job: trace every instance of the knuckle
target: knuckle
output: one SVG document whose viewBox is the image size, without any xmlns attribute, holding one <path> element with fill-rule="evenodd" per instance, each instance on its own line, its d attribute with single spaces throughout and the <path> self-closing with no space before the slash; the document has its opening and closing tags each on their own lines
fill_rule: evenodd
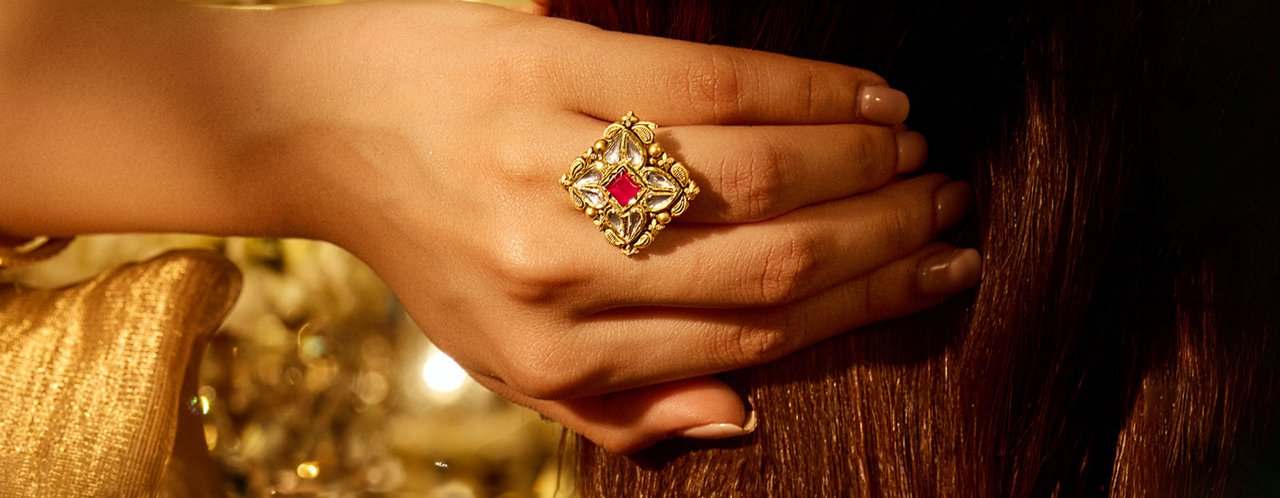
<svg viewBox="0 0 1280 498">
<path fill-rule="evenodd" d="M 762 269 L 758 284 L 758 297 L 763 304 L 769 305 L 784 304 L 795 300 L 812 280 L 819 265 L 817 259 L 813 240 L 794 229 L 791 235 L 780 239 L 763 253 L 764 259 L 758 267 Z"/>
<path fill-rule="evenodd" d="M 893 130 L 886 127 L 852 125 L 850 129 L 850 138 L 842 142 L 849 148 L 845 151 L 847 157 L 851 158 L 856 166 L 854 180 L 862 187 L 874 187 L 886 183 L 891 179 L 895 169 L 897 158 L 896 143 Z"/>
<path fill-rule="evenodd" d="M 478 68 L 484 75 L 501 79 L 491 80 L 512 84 L 522 85 L 546 80 L 555 73 L 554 59 L 546 56 L 549 53 L 555 53 L 555 48 L 549 45 L 550 41 L 537 38 L 530 38 L 517 31 L 506 33 L 510 39 L 519 41 L 504 44 L 503 50 L 484 67 Z"/>
<path fill-rule="evenodd" d="M 531 398 L 543 400 L 553 400 L 569 398 L 582 389 L 586 380 L 566 357 L 557 348 L 544 345 L 523 348 L 510 363 L 505 380 L 508 385 L 523 395 Z"/>
<path fill-rule="evenodd" d="M 838 91 L 835 82 L 830 78 L 824 77 L 819 70 L 808 66 L 806 76 L 806 85 L 807 93 L 806 97 L 808 116 L 811 119 L 822 114 L 825 110 L 830 109 L 835 102 Z"/>
<path fill-rule="evenodd" d="M 578 282 L 569 269 L 564 268 L 546 252 L 537 249 L 537 243 L 525 240 L 515 239 L 505 245 L 506 251 L 499 251 L 496 255 L 497 278 L 499 285 L 506 297 L 516 302 L 533 305 L 540 305 L 557 301 Z"/>
<path fill-rule="evenodd" d="M 743 64 L 740 57 L 722 49 L 712 48 L 705 51 L 703 55 L 691 58 L 673 82 L 673 94 L 683 94 L 690 106 L 694 109 L 714 116 L 717 123 L 740 114 L 741 108 L 740 94 Z"/>
<path fill-rule="evenodd" d="M 497 165 L 496 169 L 501 170 L 497 176 L 500 183 L 506 186 L 519 188 L 532 186 L 545 183 L 548 173 L 544 164 L 539 164 L 529 160 L 513 159 L 528 156 L 527 151 L 522 155 L 512 155 L 511 144 L 497 144 L 490 148 L 494 155 L 491 164 Z"/>
<path fill-rule="evenodd" d="M 861 319 L 857 322 L 858 324 L 867 323 L 871 318 L 875 316 L 877 309 L 873 295 L 873 276 L 868 275 L 862 282 L 862 288 L 854 297 L 853 309 L 861 310 Z"/>
<path fill-rule="evenodd" d="M 492 54 L 487 63 L 478 65 L 474 70 L 466 75 L 463 84 L 472 87 L 472 91 L 485 91 L 485 98 L 471 101 L 471 110 L 482 109 L 512 109 L 527 110 L 532 104 L 544 102 L 563 91 L 565 64 L 563 59 L 554 55 L 564 53 L 566 49 L 562 41 L 545 37 L 518 27 L 506 28 L 487 43 Z"/>
<path fill-rule="evenodd" d="M 530 189 L 543 186 L 548 177 L 561 174 L 543 161 L 539 161 L 538 155 L 529 153 L 529 143 L 517 140 L 510 140 L 506 138 L 519 133 L 510 127 L 503 127 L 489 134 L 492 138 L 485 140 L 482 150 L 487 151 L 477 154 L 486 164 L 470 166 L 485 169 L 492 169 L 494 174 L 487 175 L 488 179 L 494 180 L 503 187 L 522 189 Z M 505 121 L 511 122 L 504 113 L 498 113 L 495 118 Z"/>
<path fill-rule="evenodd" d="M 853 109 L 856 101 L 856 90 L 865 79 L 855 70 L 848 68 L 833 68 L 825 65 L 821 67 L 810 66 L 807 71 L 807 100 L 810 117 L 830 114 L 830 109 Z"/>
<path fill-rule="evenodd" d="M 915 207 L 902 198 L 899 202 L 893 203 L 885 215 L 885 219 L 882 224 L 885 230 L 884 239 L 888 247 L 893 248 L 895 252 L 900 253 L 919 244 L 922 238 L 918 234 L 923 231 L 919 228 L 924 225 L 922 218 Z"/>
<path fill-rule="evenodd" d="M 756 323 L 745 323 L 737 327 L 734 332 L 735 337 L 729 342 L 733 361 L 742 366 L 755 365 L 768 362 L 780 357 L 786 352 L 787 343 L 786 322 L 787 313 L 781 311 L 761 313 Z"/>
<path fill-rule="evenodd" d="M 909 310 L 910 306 L 907 289 L 911 287 L 909 283 L 895 280 L 893 273 L 883 272 L 873 272 L 863 277 L 860 288 L 852 304 L 852 308 L 861 312 L 852 325 L 856 327 L 897 316 L 904 311 Z"/>
<path fill-rule="evenodd" d="M 781 151 L 770 141 L 758 141 L 727 154 L 725 169 L 732 172 L 724 178 L 727 183 L 722 191 L 727 192 L 737 217 L 750 221 L 757 221 L 775 214 L 788 187 Z"/>
</svg>

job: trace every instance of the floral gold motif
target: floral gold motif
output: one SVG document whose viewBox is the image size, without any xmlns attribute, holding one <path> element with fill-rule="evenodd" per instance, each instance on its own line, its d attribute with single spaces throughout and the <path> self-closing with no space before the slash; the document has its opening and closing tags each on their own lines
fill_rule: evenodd
<svg viewBox="0 0 1280 498">
<path fill-rule="evenodd" d="M 684 165 L 665 152 L 655 138 L 656 124 L 639 120 L 630 111 L 621 120 L 607 126 L 601 139 L 572 161 L 570 171 L 559 180 L 569 194 L 574 206 L 585 213 L 603 233 L 606 239 L 629 257 L 650 244 L 658 232 L 675 217 L 682 214 L 699 191 Z"/>
</svg>

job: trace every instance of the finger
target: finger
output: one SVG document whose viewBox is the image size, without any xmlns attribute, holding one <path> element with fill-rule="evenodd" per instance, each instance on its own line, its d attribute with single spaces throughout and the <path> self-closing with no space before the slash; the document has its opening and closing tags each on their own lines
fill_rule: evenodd
<svg viewBox="0 0 1280 498">
<path fill-rule="evenodd" d="M 702 439 L 716 439 L 746 435 L 753 431 L 756 424 L 753 416 L 747 414 L 738 395 L 724 383 L 711 377 L 701 377 L 597 396 L 560 401 L 542 400 L 525 396 L 496 378 L 476 375 L 478 382 L 506 399 L 539 412 L 612 452 L 624 454 L 635 452 L 661 440 L 676 437 L 690 437 Z"/>
<path fill-rule="evenodd" d="M 556 386 L 542 385 L 535 394 L 545 398 L 589 395 L 716 373 L 768 362 L 825 338 L 867 324 L 913 313 L 941 303 L 945 297 L 975 285 L 980 277 L 981 259 L 973 249 L 954 250 L 944 244 L 936 244 L 866 275 L 841 284 L 808 299 L 779 307 L 726 310 L 705 310 L 681 308 L 631 308 L 606 312 L 568 331 L 559 350 L 575 352 L 572 357 L 554 358 L 556 364 L 566 366 L 559 372 Z"/>
<path fill-rule="evenodd" d="M 927 144 L 923 136 L 916 132 L 879 126 L 847 125 L 786 126 L 687 126 L 659 129 L 657 141 L 665 151 L 685 164 L 701 191 L 695 205 L 676 220 L 680 222 L 707 223 L 742 223 L 772 218 L 802 207 L 845 197 L 882 187 L 898 176 L 915 171 L 925 163 Z M 593 134 L 598 135 L 605 126 L 592 118 L 567 119 L 574 132 L 550 136 L 539 142 L 536 153 L 545 156 L 540 162 L 559 170 L 564 162 L 563 151 L 590 143 Z"/>
<path fill-rule="evenodd" d="M 588 312 L 617 307 L 660 306 L 726 308 L 779 305 L 801 300 L 911 254 L 928 244 L 936 232 L 958 222 L 969 203 L 969 188 L 964 182 L 948 182 L 942 175 L 929 175 L 899 182 L 870 193 L 804 208 L 768 221 L 739 225 L 669 225 L 660 234 L 661 242 L 623 264 L 618 264 L 617 255 L 603 250 L 593 250 L 589 261 L 599 274 L 611 275 L 610 284 L 593 286 L 592 294 L 579 300 Z"/>
<path fill-rule="evenodd" d="M 890 182 L 895 175 L 912 171 L 922 165 L 924 158 L 924 140 L 919 133 L 907 131 L 897 132 L 885 127 L 866 125 L 821 125 L 807 126 L 714 127 L 706 126 L 668 128 L 658 139 L 670 153 L 684 162 L 704 193 L 697 198 L 697 206 L 678 219 L 683 222 L 734 223 L 757 221 L 778 216 L 798 208 L 873 190 Z"/>
<path fill-rule="evenodd" d="M 889 88 L 882 78 L 866 70 L 759 51 L 603 31 L 584 32 L 578 43 L 565 48 L 571 55 L 558 58 L 563 65 L 557 73 L 567 75 L 564 105 L 602 120 L 612 121 L 632 110 L 642 119 L 665 125 L 696 124 L 786 124 L 869 123 L 896 124 L 905 121 L 910 105 L 904 93 Z"/>
</svg>

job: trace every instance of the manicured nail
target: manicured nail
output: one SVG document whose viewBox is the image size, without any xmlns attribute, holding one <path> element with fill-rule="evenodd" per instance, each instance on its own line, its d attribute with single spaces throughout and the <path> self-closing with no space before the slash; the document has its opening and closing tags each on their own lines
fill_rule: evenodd
<svg viewBox="0 0 1280 498">
<path fill-rule="evenodd" d="M 940 187 L 935 193 L 935 230 L 951 226 L 960 220 L 968 206 L 971 196 L 971 192 L 967 183 L 962 181 L 952 181 Z"/>
<path fill-rule="evenodd" d="M 897 148 L 897 162 L 895 172 L 901 174 L 913 171 L 923 166 L 927 156 L 927 142 L 922 134 L 912 131 L 905 131 L 894 134 Z"/>
<path fill-rule="evenodd" d="M 890 125 L 903 123 L 909 114 L 909 100 L 905 93 L 885 86 L 869 86 L 863 88 L 859 100 L 859 110 L 862 117 L 873 122 Z"/>
<path fill-rule="evenodd" d="M 758 422 L 756 411 L 751 411 L 745 424 L 741 426 L 735 424 L 725 423 L 718 423 L 708 424 L 687 429 L 679 433 L 681 437 L 697 439 L 720 439 L 743 436 L 749 434 L 755 430 Z"/>
<path fill-rule="evenodd" d="M 928 258 L 921 262 L 917 285 L 920 293 L 927 295 L 943 295 L 955 293 L 977 284 L 981 277 L 981 257 L 978 251 L 970 248 L 946 251 Z"/>
</svg>

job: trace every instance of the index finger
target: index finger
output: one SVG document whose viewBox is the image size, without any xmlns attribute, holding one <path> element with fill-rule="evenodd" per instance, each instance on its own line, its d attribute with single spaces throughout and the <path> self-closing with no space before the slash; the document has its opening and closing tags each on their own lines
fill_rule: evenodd
<svg viewBox="0 0 1280 498">
<path fill-rule="evenodd" d="M 569 47 L 570 55 L 557 57 L 568 88 L 564 104 L 575 110 L 609 122 L 629 111 L 665 126 L 695 124 L 822 124 L 863 122 L 893 125 L 905 121 L 910 107 L 905 93 L 889 88 L 882 78 L 867 70 L 753 50 L 594 30 L 582 35 L 591 38 Z"/>
</svg>

